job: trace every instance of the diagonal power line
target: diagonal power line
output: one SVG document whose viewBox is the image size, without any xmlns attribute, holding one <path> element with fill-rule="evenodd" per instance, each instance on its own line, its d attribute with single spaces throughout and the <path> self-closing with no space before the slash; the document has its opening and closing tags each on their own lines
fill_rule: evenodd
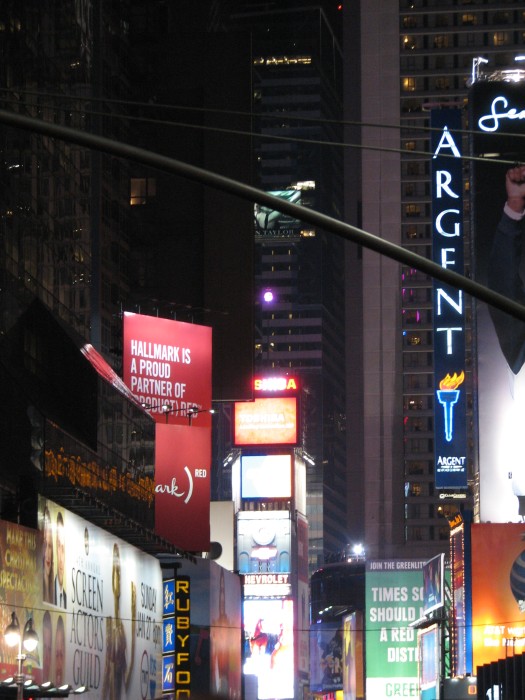
<svg viewBox="0 0 525 700">
<path fill-rule="evenodd" d="M 312 224 L 342 238 L 416 269 L 446 284 L 464 291 L 472 296 L 525 322 L 525 306 L 518 303 L 456 272 L 446 269 L 422 256 L 359 228 L 302 206 L 291 203 L 256 188 L 196 166 L 121 142 L 72 128 L 59 125 L 0 109 L 0 122 L 18 128 L 53 137 L 147 165 L 156 169 L 180 176 L 249 201 L 267 206 L 307 223 Z"/>
</svg>

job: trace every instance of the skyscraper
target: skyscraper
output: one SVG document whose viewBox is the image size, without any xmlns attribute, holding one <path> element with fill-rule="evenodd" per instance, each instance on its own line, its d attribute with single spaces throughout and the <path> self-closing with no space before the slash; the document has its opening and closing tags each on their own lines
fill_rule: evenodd
<svg viewBox="0 0 525 700">
<path fill-rule="evenodd" d="M 258 374 L 292 374 L 299 377 L 301 388 L 301 446 L 307 466 L 307 514 L 309 525 L 309 561 L 313 569 L 332 557 L 339 557 L 347 544 L 346 518 L 347 508 L 344 336 L 344 291 L 343 242 L 330 234 L 266 210 L 255 209 L 255 309 L 255 369 Z M 216 29 L 249 33 L 251 44 L 252 103 L 256 182 L 261 189 L 338 218 L 342 212 L 342 152 L 336 144 L 341 141 L 342 53 L 334 28 L 320 3 L 237 3 L 224 3 Z"/>
<path fill-rule="evenodd" d="M 432 259 L 430 110 L 453 107 L 464 111 L 475 59 L 481 55 L 491 69 L 511 65 L 516 54 L 523 49 L 523 10 L 518 2 L 504 2 L 490 7 L 481 1 L 436 3 L 408 0 L 397 5 L 380 2 L 346 6 L 345 35 L 350 52 L 358 42 L 362 72 L 348 71 L 347 115 L 356 114 L 352 94 L 360 94 L 361 151 L 347 151 L 347 173 L 360 169 L 362 181 L 347 180 L 349 218 L 368 231 Z M 467 311 L 467 359 L 465 384 L 469 400 L 468 423 L 468 489 L 465 500 L 435 488 L 434 467 L 435 416 L 433 398 L 434 349 L 432 335 L 432 280 L 426 275 L 365 250 L 361 259 L 350 257 L 347 278 L 361 279 L 355 294 L 362 299 L 362 348 L 351 351 L 363 357 L 363 440 L 361 444 L 363 463 L 350 464 L 350 474 L 363 479 L 363 508 L 356 500 L 357 519 L 353 527 L 362 531 L 370 555 L 395 556 L 404 553 L 428 555 L 448 548 L 448 526 L 441 514 L 465 507 L 478 514 L 479 479 L 477 465 L 475 357 L 470 332 L 471 314 Z M 464 161 L 465 200 L 468 204 L 469 169 Z M 464 216 L 465 242 L 469 246 L 469 218 Z M 470 274 L 470 258 L 467 249 L 465 274 Z M 362 214 L 355 208 L 355 199 L 361 203 Z"/>
</svg>

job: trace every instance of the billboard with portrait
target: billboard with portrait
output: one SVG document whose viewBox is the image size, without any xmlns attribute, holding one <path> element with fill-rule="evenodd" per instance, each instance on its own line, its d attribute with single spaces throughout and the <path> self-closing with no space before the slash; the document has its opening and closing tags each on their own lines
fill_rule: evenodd
<svg viewBox="0 0 525 700">
<path fill-rule="evenodd" d="M 134 698 L 153 700 L 160 689 L 160 657 L 162 649 L 162 574 L 157 560 L 52 502 L 41 498 L 39 502 L 39 524 L 42 564 L 38 579 L 42 603 L 35 612 L 36 628 L 42 643 L 42 678 L 53 682 L 55 686 L 67 683 L 75 687 L 83 685 L 88 689 L 88 695 L 98 700 Z"/>
<path fill-rule="evenodd" d="M 298 420 L 297 397 L 256 398 L 253 402 L 235 402 L 234 407 L 234 445 L 239 446 L 278 445 L 296 445 L 298 441 Z"/>
<path fill-rule="evenodd" d="M 258 680 L 258 700 L 294 698 L 294 677 L 295 673 L 294 654 L 294 604 L 292 599 L 250 599 L 243 602 L 244 625 L 246 637 L 244 673 L 255 675 Z"/>
<path fill-rule="evenodd" d="M 472 139 L 472 233 L 474 256 L 474 276 L 476 281 L 517 302 L 525 303 L 521 257 L 525 202 L 525 168 L 519 164 L 525 162 L 525 121 L 521 116 L 525 107 L 525 82 L 483 81 L 475 82 L 469 91 L 470 127 L 474 132 Z M 476 304 L 477 334 L 479 434 L 480 512 L 481 521 L 502 522 L 519 522 L 525 515 L 525 463 L 522 457 L 525 447 L 525 369 L 525 323 L 478 300 Z"/>
</svg>

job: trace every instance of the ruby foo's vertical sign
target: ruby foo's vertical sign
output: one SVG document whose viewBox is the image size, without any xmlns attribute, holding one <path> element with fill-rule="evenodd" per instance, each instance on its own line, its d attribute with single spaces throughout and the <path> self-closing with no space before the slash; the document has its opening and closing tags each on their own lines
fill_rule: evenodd
<svg viewBox="0 0 525 700">
<path fill-rule="evenodd" d="M 211 408 L 212 331 L 210 327 L 125 312 L 124 316 L 123 379 L 137 400 L 147 407 L 155 420 L 175 424 L 187 424 L 187 411 L 194 406 L 203 411 L 192 419 L 200 425 L 210 424 L 211 419 L 206 410 Z"/>
<path fill-rule="evenodd" d="M 467 459 L 465 365 L 465 302 L 463 292 L 436 279 L 433 286 L 434 348 L 435 463 L 435 486 L 439 489 L 467 489 Z M 432 140 L 432 209 L 433 231 L 433 260 L 442 267 L 464 274 L 463 197 L 462 161 L 458 134 L 462 126 L 460 109 L 436 109 L 431 112 Z"/>
<path fill-rule="evenodd" d="M 174 579 L 164 580 L 164 615 L 163 668 L 163 693 L 174 694 L 175 699 L 182 698 L 189 698 L 191 694 L 190 621 L 191 613 L 190 590 L 190 578 L 186 576 L 178 576 Z"/>
</svg>

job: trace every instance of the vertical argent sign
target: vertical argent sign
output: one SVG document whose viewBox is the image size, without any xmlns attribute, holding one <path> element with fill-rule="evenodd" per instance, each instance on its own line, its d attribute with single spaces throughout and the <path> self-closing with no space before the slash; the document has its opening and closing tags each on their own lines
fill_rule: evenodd
<svg viewBox="0 0 525 700">
<path fill-rule="evenodd" d="M 435 460 L 435 486 L 439 489 L 467 489 L 466 391 L 465 386 L 465 299 L 462 291 L 436 280 L 433 286 L 434 352 Z M 463 274 L 464 269 L 463 205 L 462 188 L 462 163 L 460 149 L 461 112 L 457 109 L 434 109 L 431 114 L 432 138 L 432 186 L 433 260 L 444 268 Z"/>
</svg>

